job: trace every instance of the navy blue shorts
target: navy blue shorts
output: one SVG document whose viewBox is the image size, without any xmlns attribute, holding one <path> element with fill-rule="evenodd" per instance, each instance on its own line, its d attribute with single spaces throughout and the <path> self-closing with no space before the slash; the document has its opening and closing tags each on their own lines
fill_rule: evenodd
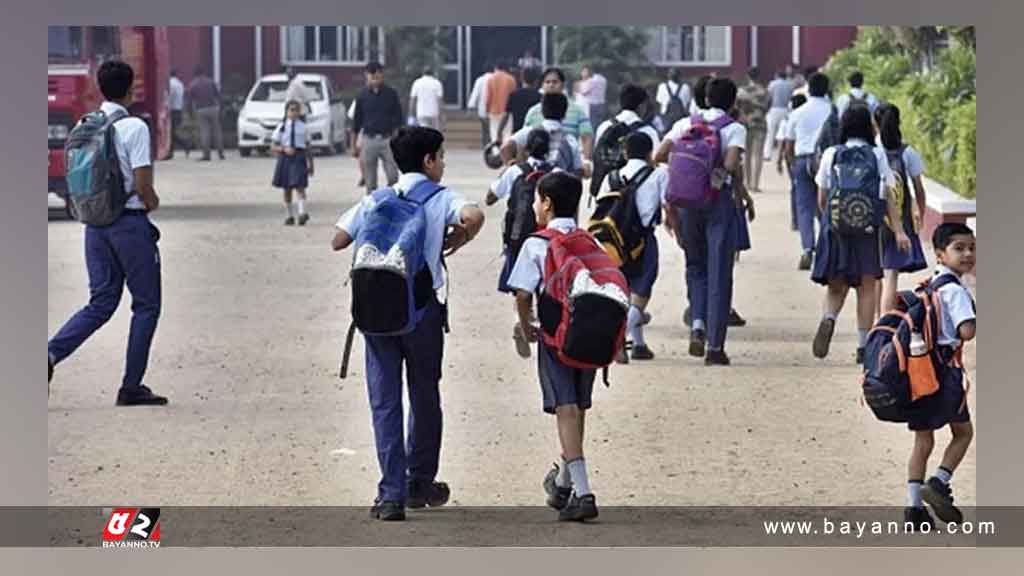
<svg viewBox="0 0 1024 576">
<path fill-rule="evenodd" d="M 913 430 L 935 430 L 940 429 L 951 423 L 961 423 L 970 422 L 970 414 L 965 399 L 965 391 L 963 385 L 964 376 L 961 368 L 946 365 L 939 369 L 940 386 L 938 391 L 932 395 L 918 400 L 911 415 L 908 419 L 908 429 Z"/>
<path fill-rule="evenodd" d="M 659 248 L 656 234 L 652 231 L 645 239 L 645 248 L 640 260 L 632 266 L 623 270 L 631 293 L 643 298 L 650 298 L 653 291 L 653 286 L 657 278 L 659 270 Z"/>
<path fill-rule="evenodd" d="M 561 363 L 558 359 L 556 353 L 544 345 L 543 341 L 539 339 L 537 348 L 538 352 L 538 372 L 543 398 L 543 411 L 553 415 L 557 406 L 574 405 L 584 410 L 591 407 L 593 386 L 597 370 L 572 368 Z"/>
</svg>

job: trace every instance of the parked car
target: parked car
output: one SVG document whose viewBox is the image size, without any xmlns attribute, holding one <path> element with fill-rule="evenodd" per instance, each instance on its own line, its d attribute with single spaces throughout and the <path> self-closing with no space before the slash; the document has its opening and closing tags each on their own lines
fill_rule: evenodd
<svg viewBox="0 0 1024 576">
<path fill-rule="evenodd" d="M 273 133 L 284 119 L 285 96 L 289 82 L 285 74 L 265 75 L 255 83 L 238 115 L 237 128 L 239 153 L 245 158 L 254 150 L 264 154 L 269 150 Z M 298 77 L 306 87 L 316 94 L 316 99 L 307 103 L 311 109 L 306 116 L 308 147 L 318 149 L 328 154 L 344 152 L 346 140 L 346 108 L 340 98 L 336 95 L 329 79 L 325 75 L 300 73 Z"/>
</svg>

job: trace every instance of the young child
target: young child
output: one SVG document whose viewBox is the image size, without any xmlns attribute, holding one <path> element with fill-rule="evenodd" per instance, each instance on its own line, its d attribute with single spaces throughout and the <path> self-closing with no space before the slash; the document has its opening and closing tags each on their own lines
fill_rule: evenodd
<svg viewBox="0 0 1024 576">
<path fill-rule="evenodd" d="M 938 293 L 942 306 L 937 348 L 944 365 L 939 371 L 940 385 L 939 391 L 918 401 L 924 403 L 916 415 L 911 417 L 907 427 L 915 433 L 915 441 L 908 465 L 909 506 L 905 509 L 905 519 L 919 527 L 925 523 L 932 524 L 932 520 L 923 503 L 928 503 L 943 522 L 962 522 L 962 513 L 954 506 L 950 481 L 973 439 L 973 428 L 967 406 L 964 385 L 964 369 L 961 359 L 962 345 L 976 337 L 976 313 L 973 299 L 969 291 L 960 281 L 963 275 L 973 271 L 976 264 L 976 243 L 973 231 L 964 224 L 947 223 L 939 226 L 933 234 L 932 242 L 938 262 L 932 282 L 945 275 L 952 275 L 958 280 L 939 287 Z M 940 466 L 926 484 L 923 480 L 929 458 L 934 446 L 934 431 L 949 424 L 953 437 L 945 449 Z"/>
<path fill-rule="evenodd" d="M 448 501 L 450 490 L 446 483 L 434 481 L 438 471 L 442 434 L 442 416 L 439 383 L 442 376 L 447 303 L 441 304 L 435 295 L 447 282 L 441 257 L 451 255 L 476 236 L 484 222 L 484 214 L 477 205 L 448 188 L 439 187 L 422 202 L 427 225 L 423 251 L 426 266 L 416 276 L 428 271 L 422 316 L 410 333 L 397 336 L 365 335 L 366 375 L 378 459 L 382 477 L 370 515 L 381 520 L 405 520 L 405 507 L 416 508 L 441 506 Z M 439 185 L 445 170 L 443 136 L 439 131 L 421 127 L 401 127 L 390 141 L 390 147 L 401 174 L 393 189 L 399 195 L 409 198 Z M 377 204 L 378 193 L 373 193 L 345 212 L 337 222 L 332 247 L 335 251 L 346 249 L 360 234 L 366 222 L 366 216 Z M 403 419 L 403 371 L 406 375 L 410 413 L 407 439 Z"/>
<path fill-rule="evenodd" d="M 590 176 L 585 172 L 579 140 L 563 125 L 569 106 L 569 102 L 565 95 L 560 93 L 548 93 L 541 98 L 541 109 L 544 119 L 540 126 L 552 136 L 547 161 L 551 164 L 578 176 Z M 529 134 L 537 127 L 527 124 L 504 143 L 501 150 L 503 158 L 507 160 L 515 157 L 517 150 L 523 150 L 526 145 Z"/>
<path fill-rule="evenodd" d="M 786 135 L 789 125 L 789 118 L 791 113 L 802 106 L 807 100 L 806 96 L 799 94 L 791 97 L 790 102 L 789 114 L 780 122 L 778 131 L 775 137 L 777 145 L 777 162 L 776 166 L 778 173 L 782 174 L 784 169 L 790 181 L 790 199 L 791 231 L 799 231 L 797 219 L 797 203 L 796 181 L 793 171 L 793 166 L 784 151 Z"/>
<path fill-rule="evenodd" d="M 529 342 L 538 342 L 538 375 L 542 392 L 544 412 L 556 415 L 558 434 L 562 452 L 560 462 L 545 478 L 543 484 L 548 495 L 547 504 L 559 511 L 559 520 L 581 521 L 598 517 L 596 499 L 590 488 L 583 451 L 583 445 L 586 411 L 590 408 L 595 371 L 568 367 L 560 362 L 556 353 L 545 346 L 539 334 L 539 329 L 531 320 L 534 295 L 542 294 L 544 282 L 544 266 L 548 247 L 547 240 L 533 236 L 524 243 L 509 278 L 508 285 L 515 290 L 521 327 Z M 545 176 L 539 180 L 534 208 L 539 226 L 569 232 L 576 228 L 575 216 L 582 191 L 582 181 L 576 177 L 559 170 Z"/>
<path fill-rule="evenodd" d="M 305 225 L 310 218 L 306 210 L 306 189 L 308 185 L 308 178 L 314 174 L 313 157 L 306 154 L 306 126 L 302 116 L 303 104 L 296 100 L 289 100 L 286 105 L 286 113 L 285 118 L 273 137 L 272 151 L 278 156 L 272 183 L 274 187 L 283 189 L 283 199 L 287 211 L 286 226 L 296 225 L 296 219 L 292 199 L 294 191 L 298 197 L 298 225 Z"/>
<path fill-rule="evenodd" d="M 895 236 L 887 230 L 882 230 L 882 265 L 884 277 L 880 289 L 879 307 L 876 311 L 876 316 L 895 307 L 899 274 L 917 272 L 927 268 L 927 263 L 918 233 L 919 226 L 918 215 L 926 212 L 926 199 L 923 181 L 924 163 L 919 153 L 911 146 L 904 143 L 900 129 L 900 112 L 894 104 L 884 104 L 875 109 L 875 119 L 879 129 L 881 143 L 887 155 L 890 167 L 901 185 L 903 197 L 900 208 L 901 224 L 911 243 L 910 251 L 900 251 L 895 242 Z M 912 181 L 914 190 L 912 203 L 910 185 Z"/>
<path fill-rule="evenodd" d="M 647 231 L 643 253 L 637 262 L 622 269 L 629 285 L 631 305 L 627 316 L 627 335 L 632 344 L 631 358 L 635 360 L 652 360 L 655 354 L 646 344 L 642 327 L 650 322 L 650 316 L 646 311 L 659 270 L 659 251 L 656 228 L 660 221 L 660 209 L 668 184 L 668 170 L 663 166 L 652 166 L 650 159 L 653 148 L 653 140 L 642 131 L 634 131 L 625 137 L 625 151 L 628 161 L 623 167 L 608 174 L 601 185 L 599 196 L 612 188 L 610 181 L 617 177 L 625 187 L 638 181 L 634 198 L 641 225 Z M 627 351 L 622 349 L 618 362 L 625 363 Z"/>
<path fill-rule="evenodd" d="M 551 136 L 545 129 L 533 129 L 529 134 L 525 146 L 528 156 L 523 163 L 508 166 L 491 186 L 487 194 L 485 202 L 487 206 L 493 205 L 503 198 L 507 198 L 526 177 L 536 178 L 538 174 L 550 172 L 553 168 L 547 161 L 550 148 Z M 512 246 L 506 242 L 503 246 L 504 264 L 498 280 L 498 291 L 507 294 L 513 293 L 507 282 L 522 245 L 522 240 Z M 513 335 L 518 354 L 524 358 L 528 358 L 532 351 L 521 329 L 520 322 L 516 322 L 513 329 Z M 506 227 L 511 225 L 509 219 L 515 217 L 509 211 L 506 215 Z"/>
<path fill-rule="evenodd" d="M 812 351 L 816 358 L 825 358 L 828 353 L 836 322 L 850 288 L 854 287 L 857 292 L 857 318 L 858 334 L 857 363 L 862 364 L 867 336 L 874 323 L 876 293 L 875 282 L 882 277 L 879 231 L 859 236 L 842 236 L 832 229 L 831 218 L 827 217 L 827 199 L 833 186 L 833 166 L 836 153 L 844 147 L 866 147 L 874 153 L 879 179 L 879 204 L 884 203 L 891 222 L 900 222 L 892 196 L 893 176 L 884 152 L 873 144 L 875 138 L 870 111 L 865 107 L 854 106 L 848 109 L 841 119 L 840 145 L 829 148 L 823 154 L 815 181 L 818 188 L 818 207 L 825 216 L 818 236 L 811 278 L 815 282 L 828 287 L 823 305 L 824 313 L 813 341 Z M 909 250 L 910 241 L 901 226 L 893 230 L 898 250 Z"/>
</svg>

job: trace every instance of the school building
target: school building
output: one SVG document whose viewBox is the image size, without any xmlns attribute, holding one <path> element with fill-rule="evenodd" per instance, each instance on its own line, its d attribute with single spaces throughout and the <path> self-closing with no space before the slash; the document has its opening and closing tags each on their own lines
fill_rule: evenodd
<svg viewBox="0 0 1024 576">
<path fill-rule="evenodd" d="M 331 78 L 337 91 L 345 91 L 363 85 L 362 69 L 368 60 L 377 59 L 387 64 L 394 56 L 393 44 L 399 39 L 389 39 L 385 27 L 365 26 L 207 26 L 203 27 L 169 27 L 172 65 L 187 83 L 196 64 L 208 69 L 228 93 L 245 93 L 261 75 L 279 72 L 289 65 L 301 72 L 323 73 Z M 647 59 L 660 68 L 679 67 L 687 77 L 713 71 L 739 78 L 749 67 L 758 66 L 768 75 L 788 63 L 800 67 L 823 65 L 832 53 L 851 44 L 857 35 L 857 26 L 642 26 L 648 37 Z M 559 26 L 451 26 L 436 28 L 449 54 L 442 71 L 446 102 L 451 109 L 463 108 L 474 80 L 495 58 L 514 62 L 529 50 L 546 65 L 556 64 L 554 46 Z"/>
</svg>

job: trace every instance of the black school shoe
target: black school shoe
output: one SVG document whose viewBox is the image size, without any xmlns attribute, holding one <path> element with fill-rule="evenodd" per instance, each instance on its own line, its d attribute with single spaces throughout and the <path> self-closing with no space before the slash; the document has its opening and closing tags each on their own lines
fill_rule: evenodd
<svg viewBox="0 0 1024 576">
<path fill-rule="evenodd" d="M 570 497 L 565 507 L 559 511 L 559 521 L 576 521 L 580 522 L 598 517 L 598 510 L 596 504 L 596 499 L 594 495 L 590 494 L 580 497 L 573 493 Z"/>
<path fill-rule="evenodd" d="M 168 399 L 153 393 L 147 386 L 141 385 L 133 387 L 120 387 L 116 402 L 116 406 L 162 406 L 168 404 Z"/>
<path fill-rule="evenodd" d="M 863 365 L 864 361 L 865 351 L 865 347 L 859 347 L 856 352 L 856 365 Z"/>
<path fill-rule="evenodd" d="M 937 477 L 933 476 L 924 484 L 921 490 L 921 496 L 926 503 L 931 506 L 936 515 L 943 521 L 949 523 L 961 523 L 963 519 L 962 513 L 958 508 L 953 505 L 953 499 L 951 487 L 940 480 Z"/>
<path fill-rule="evenodd" d="M 717 365 L 722 366 L 729 366 L 731 363 L 730 359 L 724 350 L 708 350 L 705 359 L 705 366 L 713 366 Z"/>
<path fill-rule="evenodd" d="M 798 265 L 798 270 L 803 271 L 808 271 L 812 268 L 813 257 L 811 252 L 806 252 L 801 255 Z"/>
<path fill-rule="evenodd" d="M 370 514 L 371 518 L 383 521 L 404 521 L 406 518 L 405 508 L 401 502 L 395 501 L 382 501 L 378 499 L 374 503 L 370 510 Z"/>
<path fill-rule="evenodd" d="M 408 492 L 406 504 L 408 508 L 417 509 L 427 506 L 434 507 L 442 506 L 448 502 L 450 495 L 450 489 L 447 484 L 440 482 L 434 482 L 410 479 L 407 484 Z"/>
<path fill-rule="evenodd" d="M 706 334 L 704 330 L 700 329 L 695 329 L 691 331 L 689 342 L 689 355 L 696 357 L 704 357 L 706 344 Z"/>
<path fill-rule="evenodd" d="M 50 394 L 50 384 L 52 381 L 54 370 L 54 364 L 50 359 L 48 354 L 48 398 Z"/>
<path fill-rule="evenodd" d="M 814 356 L 820 359 L 827 357 L 834 332 L 835 324 L 835 320 L 828 318 L 823 318 L 820 323 L 813 341 L 812 350 Z"/>
<path fill-rule="evenodd" d="M 308 213 L 303 213 L 299 215 L 298 220 L 297 222 L 299 226 L 303 226 L 309 221 L 310 217 Z"/>
<path fill-rule="evenodd" d="M 925 507 L 906 507 L 904 510 L 904 522 L 911 524 L 916 532 L 925 532 L 925 525 L 930 533 L 935 524 L 933 519 Z"/>
<path fill-rule="evenodd" d="M 632 360 L 641 360 L 641 361 L 654 359 L 655 355 L 651 349 L 645 345 L 637 345 L 632 348 L 631 355 Z"/>
<path fill-rule="evenodd" d="M 747 325 L 747 321 L 737 313 L 735 309 L 730 309 L 730 312 L 727 324 L 730 327 L 743 327 Z"/>
<path fill-rule="evenodd" d="M 565 508 L 572 494 L 572 489 L 569 487 L 561 487 L 557 485 L 556 480 L 559 470 L 557 464 L 554 464 L 552 470 L 548 472 L 543 481 L 543 487 L 547 495 L 546 503 L 550 507 L 560 511 Z"/>
</svg>

